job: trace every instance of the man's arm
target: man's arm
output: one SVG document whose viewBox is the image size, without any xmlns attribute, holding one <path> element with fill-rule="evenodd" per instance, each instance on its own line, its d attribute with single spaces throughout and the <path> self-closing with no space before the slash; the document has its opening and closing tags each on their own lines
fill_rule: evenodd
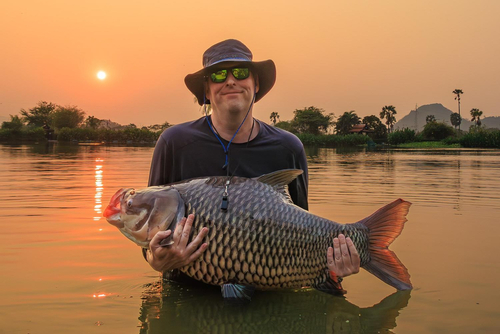
<svg viewBox="0 0 500 334">
<path fill-rule="evenodd" d="M 191 214 L 188 219 L 184 218 L 178 223 L 173 236 L 173 245 L 166 247 L 160 245 L 160 242 L 172 234 L 171 230 L 158 232 L 151 241 L 148 249 L 143 249 L 143 254 L 146 260 L 154 270 L 162 272 L 170 271 L 181 267 L 194 261 L 208 248 L 206 243 L 201 243 L 208 232 L 208 228 L 203 228 L 196 238 L 188 244 L 189 236 L 194 218 Z M 177 181 L 172 179 L 171 170 L 171 162 L 173 161 L 168 144 L 162 135 L 158 140 L 154 151 L 150 171 L 149 182 L 149 186 L 155 186 L 162 185 Z"/>
</svg>

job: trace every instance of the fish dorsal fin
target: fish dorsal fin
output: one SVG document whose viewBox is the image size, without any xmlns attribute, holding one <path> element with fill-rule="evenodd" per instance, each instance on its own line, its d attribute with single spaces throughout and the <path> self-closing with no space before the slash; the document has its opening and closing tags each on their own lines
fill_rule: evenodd
<svg viewBox="0 0 500 334">
<path fill-rule="evenodd" d="M 280 170 L 272 173 L 266 174 L 255 179 L 258 181 L 267 184 L 273 187 L 276 191 L 284 196 L 287 202 L 293 204 L 293 202 L 289 193 L 287 185 L 297 178 L 297 177 L 303 173 L 303 171 L 299 169 L 288 169 L 284 170 Z"/>
<path fill-rule="evenodd" d="M 297 177 L 303 173 L 303 171 L 299 169 L 284 169 L 286 170 L 281 170 L 270 173 L 269 174 L 265 174 L 255 179 L 263 183 L 268 184 L 274 187 L 283 187 L 287 185 L 297 178 Z"/>
</svg>

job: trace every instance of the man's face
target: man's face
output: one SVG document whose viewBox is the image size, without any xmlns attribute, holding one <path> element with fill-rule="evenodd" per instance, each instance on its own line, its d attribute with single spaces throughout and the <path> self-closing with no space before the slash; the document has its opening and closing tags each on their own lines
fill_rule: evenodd
<svg viewBox="0 0 500 334">
<path fill-rule="evenodd" d="M 215 69 L 216 70 L 227 69 L 228 71 L 226 80 L 221 83 L 214 83 L 209 77 L 206 94 L 208 100 L 209 99 L 213 109 L 220 112 L 227 112 L 234 113 L 247 112 L 253 98 L 254 92 L 258 92 L 258 82 L 256 86 L 256 80 L 251 72 L 248 78 L 240 80 L 237 80 L 233 75 L 230 69 L 238 67 L 248 67 L 248 65 L 235 63 L 225 63 Z"/>
</svg>

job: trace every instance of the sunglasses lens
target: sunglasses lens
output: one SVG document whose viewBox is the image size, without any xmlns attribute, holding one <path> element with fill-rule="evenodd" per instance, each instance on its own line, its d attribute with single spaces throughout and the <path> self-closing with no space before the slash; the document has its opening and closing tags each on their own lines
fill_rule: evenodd
<svg viewBox="0 0 500 334">
<path fill-rule="evenodd" d="M 219 70 L 215 72 L 211 73 L 210 77 L 213 83 L 221 83 L 225 81 L 227 79 L 228 71 L 227 69 L 222 69 L 224 70 Z M 245 79 L 249 77 L 250 72 L 249 68 L 233 68 L 230 70 L 232 74 L 237 80 L 241 80 Z"/>
<path fill-rule="evenodd" d="M 227 70 L 219 70 L 219 71 L 212 73 L 210 77 L 211 77 L 211 80 L 215 83 L 221 83 L 225 81 L 227 77 Z"/>
<path fill-rule="evenodd" d="M 249 77 L 249 68 L 234 68 L 231 70 L 233 75 L 237 80 L 241 80 L 245 79 Z"/>
</svg>

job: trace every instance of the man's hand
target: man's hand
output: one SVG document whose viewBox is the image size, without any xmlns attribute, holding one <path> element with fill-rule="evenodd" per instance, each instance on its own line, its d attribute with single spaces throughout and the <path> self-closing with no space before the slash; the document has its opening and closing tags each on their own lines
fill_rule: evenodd
<svg viewBox="0 0 500 334">
<path fill-rule="evenodd" d="M 349 237 L 346 238 L 343 234 L 339 234 L 338 238 L 334 238 L 334 247 L 329 247 L 327 253 L 327 259 L 328 269 L 333 272 L 339 277 L 345 277 L 359 272 L 360 264 L 360 258 L 358 253 L 352 241 Z"/>
<path fill-rule="evenodd" d="M 168 237 L 172 233 L 171 230 L 158 232 L 151 241 L 147 253 L 147 260 L 153 269 L 161 272 L 180 268 L 198 259 L 207 248 L 207 243 L 201 244 L 208 232 L 208 228 L 204 227 L 197 236 L 197 237 L 188 244 L 189 237 L 194 219 L 194 215 L 190 214 L 186 220 L 185 216 L 178 224 L 174 232 L 173 239 L 173 244 L 169 246 L 161 246 L 160 241 Z"/>
</svg>

